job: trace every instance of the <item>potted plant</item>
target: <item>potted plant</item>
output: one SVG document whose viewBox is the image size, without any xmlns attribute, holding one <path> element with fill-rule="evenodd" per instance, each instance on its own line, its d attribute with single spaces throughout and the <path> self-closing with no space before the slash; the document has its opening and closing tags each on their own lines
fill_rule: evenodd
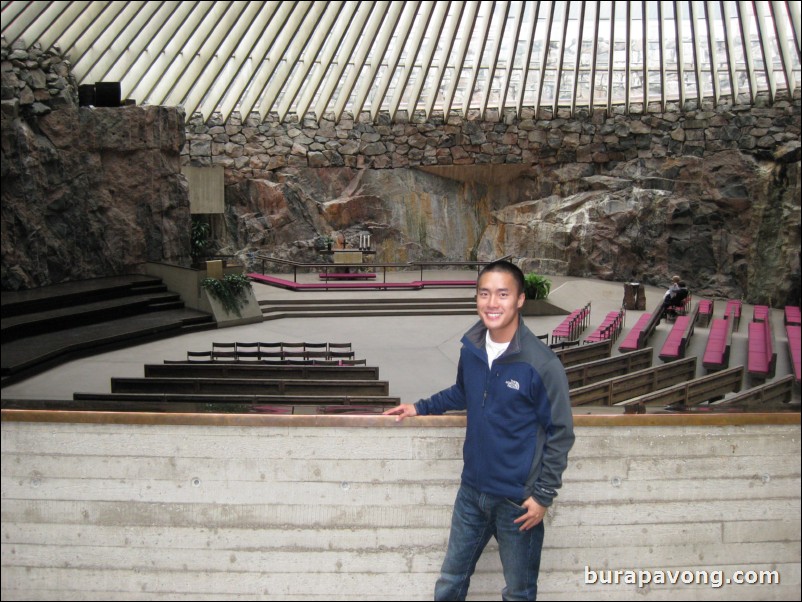
<svg viewBox="0 0 802 602">
<path fill-rule="evenodd" d="M 237 274 L 233 273 L 225 275 L 222 279 L 210 277 L 205 278 L 201 283 L 201 286 L 208 291 L 211 296 L 218 300 L 226 311 L 241 317 L 241 310 L 247 302 L 248 298 L 246 293 L 252 286 L 248 278 L 243 274 Z"/>
<path fill-rule="evenodd" d="M 535 273 L 529 273 L 525 275 L 524 288 L 526 298 L 531 300 L 546 299 L 550 293 L 551 281 L 544 276 L 539 275 Z"/>
<path fill-rule="evenodd" d="M 191 246 L 190 253 L 194 264 L 200 264 L 205 257 L 212 243 L 210 239 L 211 229 L 209 223 L 193 216 L 191 228 Z"/>
<path fill-rule="evenodd" d="M 549 315 L 554 312 L 546 300 L 550 292 L 551 282 L 547 277 L 533 273 L 527 273 L 524 278 L 524 292 L 526 299 L 522 311 L 523 315 Z"/>
</svg>

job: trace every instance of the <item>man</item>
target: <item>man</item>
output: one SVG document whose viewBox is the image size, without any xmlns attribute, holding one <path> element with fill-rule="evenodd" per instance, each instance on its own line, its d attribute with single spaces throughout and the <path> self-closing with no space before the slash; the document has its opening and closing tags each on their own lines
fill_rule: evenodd
<svg viewBox="0 0 802 602">
<path fill-rule="evenodd" d="M 525 302 L 523 272 L 508 261 L 497 261 L 486 266 L 480 274 L 477 284 L 477 310 L 481 320 L 463 336 L 456 384 L 416 404 L 402 404 L 386 412 L 398 420 L 419 415 L 441 414 L 449 410 L 467 410 L 467 431 L 463 449 L 464 467 L 454 508 L 447 552 L 435 590 L 435 600 L 464 600 L 478 559 L 491 536 L 497 538 L 506 585 L 502 593 L 504 600 L 535 600 L 537 591 L 537 582 L 544 531 L 543 518 L 557 493 L 574 438 L 567 379 L 561 361 L 524 324 L 518 312 Z"/>
</svg>

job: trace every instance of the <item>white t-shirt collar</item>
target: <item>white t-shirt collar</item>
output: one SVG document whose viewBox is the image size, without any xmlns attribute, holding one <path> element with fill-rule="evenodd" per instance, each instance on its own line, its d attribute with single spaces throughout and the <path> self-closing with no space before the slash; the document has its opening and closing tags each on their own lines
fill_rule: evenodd
<svg viewBox="0 0 802 602">
<path fill-rule="evenodd" d="M 501 355 L 506 351 L 510 343 L 511 342 L 501 343 L 497 343 L 492 340 L 489 332 L 487 330 L 485 340 L 486 351 L 488 358 L 488 363 L 489 367 L 492 367 L 492 363 Z"/>
</svg>

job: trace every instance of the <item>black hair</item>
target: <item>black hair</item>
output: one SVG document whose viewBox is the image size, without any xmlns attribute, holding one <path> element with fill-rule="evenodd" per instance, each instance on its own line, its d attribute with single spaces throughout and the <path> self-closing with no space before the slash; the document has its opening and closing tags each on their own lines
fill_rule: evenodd
<svg viewBox="0 0 802 602">
<path fill-rule="evenodd" d="M 518 285 L 518 294 L 523 294 L 525 290 L 525 281 L 523 272 L 518 266 L 506 260 L 496 260 L 486 265 L 479 274 L 479 280 L 485 273 L 492 272 L 501 272 L 511 274 Z"/>
</svg>

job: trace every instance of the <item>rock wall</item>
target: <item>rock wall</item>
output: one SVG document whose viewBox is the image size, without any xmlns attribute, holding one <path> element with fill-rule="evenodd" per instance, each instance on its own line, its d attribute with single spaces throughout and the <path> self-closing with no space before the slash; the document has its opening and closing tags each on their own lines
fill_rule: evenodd
<svg viewBox="0 0 802 602">
<path fill-rule="evenodd" d="M 255 251 L 303 261 L 315 260 L 314 238 L 330 233 L 347 244 L 356 244 L 360 233 L 371 233 L 379 261 L 397 262 L 421 259 L 485 259 L 511 254 L 527 271 L 663 284 L 675 273 L 682 275 L 696 293 L 778 304 L 800 302 L 800 98 L 796 98 L 745 104 L 661 109 L 651 105 L 646 112 L 630 114 L 580 111 L 575 115 L 523 112 L 522 117 L 489 115 L 481 122 L 476 114 L 394 124 L 347 118 L 338 125 L 327 119 L 280 124 L 271 115 L 261 124 L 256 117 L 242 124 L 236 115 L 226 123 L 191 121 L 183 161 L 197 165 L 224 165 L 227 184 L 227 232 L 219 241 L 224 252 L 239 254 Z"/>
<path fill-rule="evenodd" d="M 190 222 L 187 191 L 179 164 L 225 166 L 226 208 L 224 227 L 218 229 L 217 251 L 247 257 L 253 251 L 304 261 L 316 261 L 315 239 L 332 233 L 341 244 L 355 245 L 361 233 L 370 233 L 379 261 L 486 259 L 510 253 L 523 268 L 547 273 L 664 284 L 674 272 L 683 275 L 695 292 L 776 304 L 800 302 L 800 95 L 735 103 L 636 107 L 630 112 L 539 110 L 523 109 L 519 118 L 511 112 L 404 118 L 393 124 L 381 113 L 375 123 L 365 114 L 340 120 L 304 118 L 281 123 L 274 117 L 192 119 L 184 126 L 180 109 L 160 107 L 81 108 L 68 62 L 55 53 L 2 46 L 2 288 L 11 289 L 131 271 L 143 261 L 166 261 L 188 266 Z"/>
<path fill-rule="evenodd" d="M 180 109 L 161 107 L 79 108 L 77 90 L 68 62 L 55 53 L 33 49 L 12 48 L 2 45 L 2 134 L 0 141 L 2 156 L 2 290 L 15 290 L 65 281 L 134 272 L 144 261 L 163 261 L 189 265 L 190 213 L 186 181 L 180 173 L 180 152 L 185 140 L 184 115 Z"/>
</svg>

